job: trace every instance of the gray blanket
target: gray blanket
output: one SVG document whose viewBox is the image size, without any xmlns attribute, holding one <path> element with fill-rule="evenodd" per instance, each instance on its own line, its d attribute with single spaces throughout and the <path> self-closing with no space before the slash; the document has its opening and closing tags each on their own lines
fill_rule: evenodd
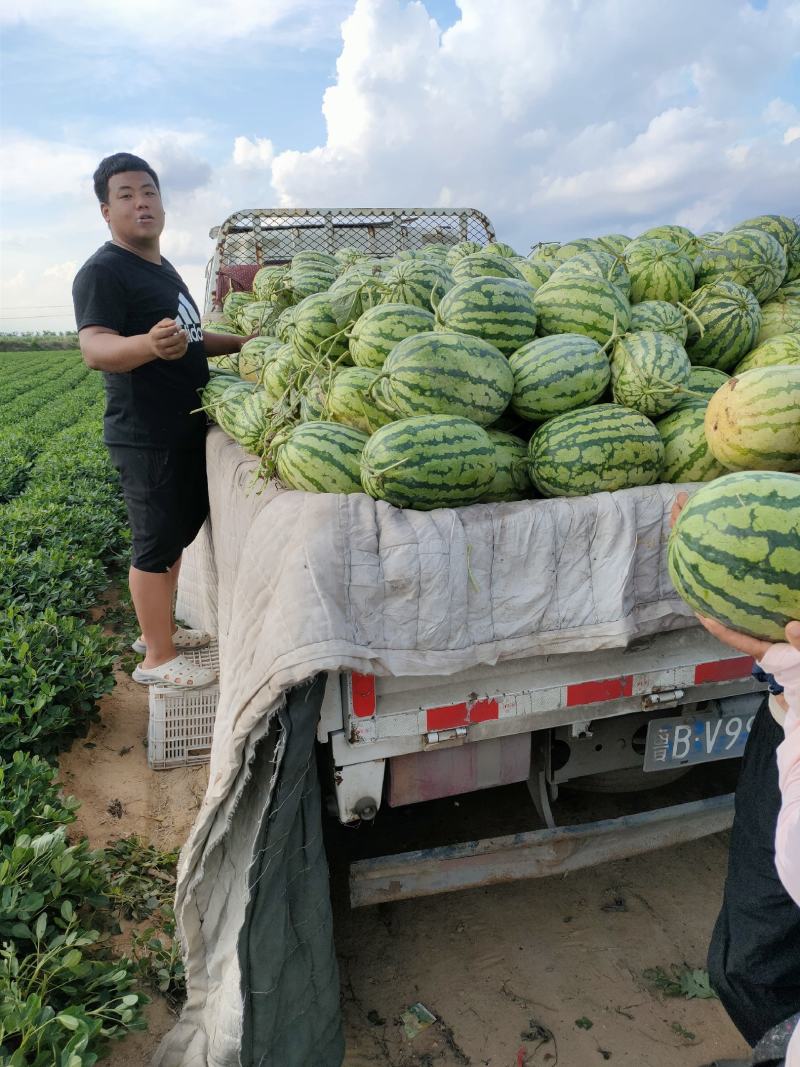
<svg viewBox="0 0 800 1067">
<path fill-rule="evenodd" d="M 184 558 L 178 613 L 192 623 L 214 628 L 220 641 L 221 684 L 208 791 L 180 861 L 177 908 L 187 970 L 188 1000 L 180 1021 L 163 1042 L 154 1060 L 155 1067 L 340 1067 L 342 1057 L 337 984 L 313 761 L 313 736 L 322 683 L 307 684 L 322 672 L 346 670 L 400 676 L 448 673 L 534 654 L 576 652 L 624 646 L 639 636 L 692 624 L 691 614 L 671 589 L 665 562 L 669 507 L 679 487 L 664 485 L 581 498 L 484 505 L 427 512 L 401 511 L 361 494 L 346 496 L 282 491 L 273 484 L 256 493 L 255 461 L 217 429 L 207 439 L 211 520 Z"/>
</svg>

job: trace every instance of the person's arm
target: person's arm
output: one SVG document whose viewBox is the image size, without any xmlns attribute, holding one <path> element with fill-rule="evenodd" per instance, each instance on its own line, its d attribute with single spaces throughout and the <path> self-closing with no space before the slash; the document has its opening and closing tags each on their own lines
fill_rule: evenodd
<svg viewBox="0 0 800 1067">
<path fill-rule="evenodd" d="M 188 348 L 188 336 L 184 330 L 179 329 L 174 319 L 163 319 L 146 334 L 124 337 L 115 331 L 101 326 L 87 326 L 79 331 L 79 342 L 83 359 L 90 368 L 112 373 L 128 372 L 156 359 L 173 360 L 182 358 Z"/>
<path fill-rule="evenodd" d="M 211 357 L 229 354 L 240 351 L 244 343 L 251 338 L 250 337 L 208 332 L 204 327 L 203 334 L 203 343 L 206 356 Z"/>
</svg>

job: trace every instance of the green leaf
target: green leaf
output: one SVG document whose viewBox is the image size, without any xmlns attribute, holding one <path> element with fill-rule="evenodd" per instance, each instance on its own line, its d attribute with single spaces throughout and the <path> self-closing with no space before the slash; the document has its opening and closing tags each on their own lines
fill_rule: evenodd
<svg viewBox="0 0 800 1067">
<path fill-rule="evenodd" d="M 80 1021 L 73 1016 L 65 1013 L 62 1013 L 56 1016 L 56 1020 L 66 1029 L 70 1031 L 76 1031 L 80 1025 Z"/>
</svg>

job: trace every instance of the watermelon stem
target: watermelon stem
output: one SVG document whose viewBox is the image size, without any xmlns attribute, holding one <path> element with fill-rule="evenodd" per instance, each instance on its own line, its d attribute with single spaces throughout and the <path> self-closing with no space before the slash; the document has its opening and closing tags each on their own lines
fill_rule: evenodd
<svg viewBox="0 0 800 1067">
<path fill-rule="evenodd" d="M 687 316 L 693 319 L 699 331 L 700 337 L 702 337 L 705 331 L 704 325 L 692 309 L 680 301 L 676 301 L 678 308 Z"/>
</svg>

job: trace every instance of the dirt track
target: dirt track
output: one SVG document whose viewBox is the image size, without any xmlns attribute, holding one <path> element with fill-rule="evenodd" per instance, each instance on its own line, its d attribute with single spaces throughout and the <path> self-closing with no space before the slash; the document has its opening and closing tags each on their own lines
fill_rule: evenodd
<svg viewBox="0 0 800 1067">
<path fill-rule="evenodd" d="M 702 967 L 707 939 L 719 901 L 726 860 L 726 836 L 721 836 L 558 878 L 494 887 L 350 912 L 342 882 L 342 869 L 334 869 L 334 900 L 349 1067 L 586 1067 L 606 1063 L 628 1067 L 699 1067 L 720 1055 L 744 1054 L 747 1050 L 717 1001 L 666 998 L 644 979 L 643 970 L 674 965 Z M 77 827 L 97 845 L 134 832 L 167 847 L 183 841 L 205 788 L 204 768 L 151 773 L 146 764 L 147 700 L 143 690 L 124 677 L 104 703 L 102 723 L 61 759 L 62 780 L 83 803 Z M 158 1040 L 174 1020 L 158 999 L 149 1009 L 150 1031 L 122 1041 L 102 1063 L 115 1067 L 145 1067 Z M 406 1037 L 399 1016 L 420 1001 L 438 1020 L 413 1038 Z"/>
</svg>

